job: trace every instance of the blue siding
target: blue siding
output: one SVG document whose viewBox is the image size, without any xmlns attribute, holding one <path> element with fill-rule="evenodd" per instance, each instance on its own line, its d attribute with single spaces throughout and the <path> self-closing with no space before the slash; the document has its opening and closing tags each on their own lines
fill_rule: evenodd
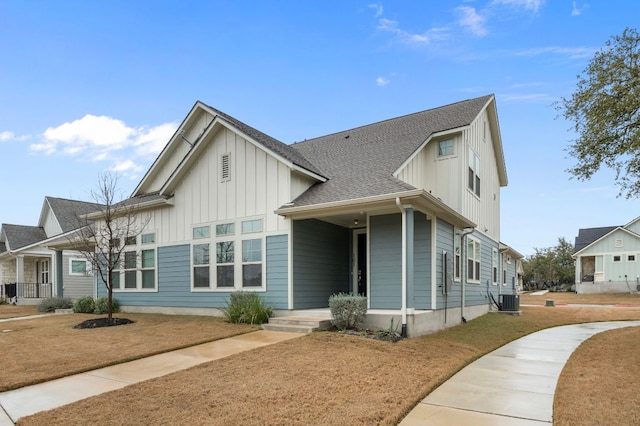
<svg viewBox="0 0 640 426">
<path fill-rule="evenodd" d="M 476 232 L 470 235 L 476 240 L 481 242 L 481 261 L 480 284 L 474 283 L 467 283 L 465 290 L 465 302 L 466 306 L 480 305 L 489 303 L 488 291 L 492 292 L 498 301 L 498 286 L 493 286 L 493 271 L 492 254 L 493 248 L 498 248 L 498 244 L 483 234 Z"/>
<path fill-rule="evenodd" d="M 461 283 L 454 281 L 452 285 L 451 290 L 448 295 L 444 295 L 442 289 L 443 283 L 443 250 L 449 254 L 449 262 L 448 269 L 453 273 L 455 259 L 454 248 L 454 234 L 455 230 L 454 226 L 443 220 L 437 218 L 436 225 L 436 267 L 435 276 L 437 291 L 436 309 L 444 309 L 446 304 L 446 308 L 459 307 L 461 304 Z"/>
<path fill-rule="evenodd" d="M 270 236 L 266 238 L 266 259 L 267 263 L 266 268 L 267 291 L 264 297 L 267 304 L 277 309 L 288 309 L 288 235 L 280 235 L 278 236 Z"/>
<path fill-rule="evenodd" d="M 312 219 L 293 222 L 293 287 L 294 309 L 302 309 L 327 307 L 329 297 L 334 293 L 350 291 L 350 229 L 344 228 L 318 220 Z"/>
<path fill-rule="evenodd" d="M 431 309 L 431 304 L 432 285 L 431 270 L 431 221 L 426 220 L 426 216 L 423 213 L 415 212 L 414 219 L 414 265 L 413 298 L 408 300 L 408 307 L 412 307 L 418 309 Z"/>
<path fill-rule="evenodd" d="M 195 308 L 204 307 L 223 307 L 229 298 L 230 292 L 205 291 L 195 292 L 191 291 L 191 246 L 187 244 L 172 246 L 157 247 L 158 267 L 157 273 L 158 283 L 158 292 L 114 292 L 114 297 L 121 305 Z M 286 308 L 288 272 L 287 261 L 287 235 L 267 237 L 266 244 L 267 251 L 266 256 L 266 292 L 260 294 L 272 306 L 278 308 Z M 99 285 L 99 295 L 107 294 L 104 285 Z"/>
<path fill-rule="evenodd" d="M 371 309 L 400 309 L 402 292 L 401 284 L 402 276 L 401 270 L 402 266 L 402 219 L 400 213 L 391 215 L 373 216 L 370 219 L 370 305 Z"/>
</svg>

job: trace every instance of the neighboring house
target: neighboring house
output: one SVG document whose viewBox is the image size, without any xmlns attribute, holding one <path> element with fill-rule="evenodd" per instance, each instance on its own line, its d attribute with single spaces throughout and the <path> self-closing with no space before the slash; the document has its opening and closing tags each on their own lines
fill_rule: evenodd
<svg viewBox="0 0 640 426">
<path fill-rule="evenodd" d="M 580 229 L 575 241 L 575 251 L 573 256 L 576 260 L 575 267 L 576 274 L 575 279 L 577 293 L 637 292 L 640 288 L 640 265 L 639 261 L 640 251 L 640 218 L 636 218 L 627 225 Z"/>
<path fill-rule="evenodd" d="M 329 296 L 338 292 L 363 294 L 368 300 L 367 326 L 388 328 L 392 316 L 408 335 L 416 336 L 481 315 L 490 310 L 490 291 L 496 297 L 517 291 L 519 254 L 500 243 L 500 189 L 508 183 L 494 95 L 489 95 L 287 145 L 206 104 L 197 102 L 126 202 L 138 204 L 139 212 L 150 220 L 141 234 L 129 240 L 114 296 L 124 310 L 146 312 L 208 312 L 224 306 L 231 292 L 241 290 L 257 291 L 279 316 L 300 310 L 327 309 Z M 98 293 L 105 294 L 104 284 L 98 283 Z M 98 214 L 91 216 L 100 227 Z"/>
<path fill-rule="evenodd" d="M 79 253 L 63 249 L 56 250 L 49 248 L 49 242 L 56 240 L 64 240 L 64 236 L 76 230 L 79 225 L 78 215 L 93 212 L 103 207 L 96 204 L 51 197 L 45 197 L 39 220 L 38 226 L 3 224 L 0 230 L 0 295 L 17 299 L 18 304 L 37 304 L 44 298 L 56 296 L 75 298 L 85 295 L 95 295 L 95 279 L 87 273 L 87 262 Z"/>
</svg>

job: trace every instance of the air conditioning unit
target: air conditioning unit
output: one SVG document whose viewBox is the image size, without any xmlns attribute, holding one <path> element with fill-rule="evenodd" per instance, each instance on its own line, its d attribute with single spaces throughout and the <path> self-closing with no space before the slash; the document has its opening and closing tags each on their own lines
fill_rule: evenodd
<svg viewBox="0 0 640 426">
<path fill-rule="evenodd" d="M 519 295 L 517 294 L 509 295 L 511 294 L 500 294 L 501 300 L 500 306 L 502 311 L 519 311 Z"/>
</svg>

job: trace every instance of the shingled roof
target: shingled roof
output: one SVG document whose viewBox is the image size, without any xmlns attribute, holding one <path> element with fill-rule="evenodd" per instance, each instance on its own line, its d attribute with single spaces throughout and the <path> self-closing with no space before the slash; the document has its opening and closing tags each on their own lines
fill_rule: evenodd
<svg viewBox="0 0 640 426">
<path fill-rule="evenodd" d="M 394 193 L 415 188 L 391 175 L 434 133 L 458 128 L 468 125 L 473 121 L 491 99 L 493 95 L 480 97 L 340 132 L 294 144 L 290 146 L 322 170 L 325 177 L 330 178 L 327 182 L 314 185 L 293 202 L 294 207 L 354 199 Z"/>
<path fill-rule="evenodd" d="M 579 229 L 578 235 L 575 239 L 574 250 L 574 254 L 601 238 L 615 229 L 620 227 L 618 226 L 609 226 L 605 227 L 589 228 Z"/>
<path fill-rule="evenodd" d="M 223 112 L 203 103 L 205 105 L 217 115 L 254 140 L 274 152 L 296 165 L 313 173 L 325 177 L 323 171 L 310 161 L 300 152 L 292 148 L 292 146 L 286 144 L 246 124 Z"/>
<path fill-rule="evenodd" d="M 28 226 L 21 225 L 3 224 L 2 227 L 6 238 L 5 243 L 7 243 L 11 250 L 16 250 L 44 240 L 47 238 L 45 231 L 42 227 Z"/>
<path fill-rule="evenodd" d="M 78 228 L 83 225 L 83 222 L 79 221 L 79 217 L 83 215 L 97 211 L 103 208 L 101 204 L 46 196 L 45 198 L 59 223 L 63 233 L 65 233 Z"/>
</svg>

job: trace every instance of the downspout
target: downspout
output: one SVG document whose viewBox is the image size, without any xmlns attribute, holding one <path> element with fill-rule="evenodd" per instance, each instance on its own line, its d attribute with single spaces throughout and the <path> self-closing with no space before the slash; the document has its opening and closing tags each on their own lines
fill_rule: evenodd
<svg viewBox="0 0 640 426">
<path fill-rule="evenodd" d="M 466 324 L 466 318 L 464 317 L 465 297 L 466 283 L 468 275 L 468 250 L 466 240 L 467 235 L 471 234 L 475 229 L 470 227 L 468 228 L 464 228 L 461 232 L 461 248 L 462 260 L 461 295 L 461 322 Z"/>
<path fill-rule="evenodd" d="M 402 337 L 407 337 L 407 275 L 406 267 L 407 263 L 406 248 L 406 230 L 407 226 L 406 221 L 406 210 L 402 205 L 399 197 L 396 197 L 396 204 L 400 210 L 402 215 L 402 250 L 401 291 L 401 333 Z"/>
</svg>

